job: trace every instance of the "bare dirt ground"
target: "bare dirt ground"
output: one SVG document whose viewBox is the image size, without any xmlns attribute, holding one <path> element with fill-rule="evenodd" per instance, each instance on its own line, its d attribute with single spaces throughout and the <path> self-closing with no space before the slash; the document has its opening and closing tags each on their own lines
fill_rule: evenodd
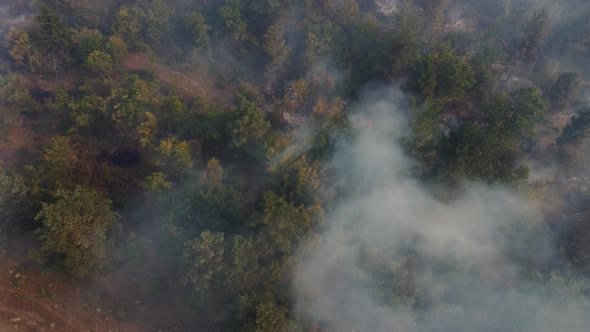
<svg viewBox="0 0 590 332">
<path fill-rule="evenodd" d="M 10 165 L 17 159 L 16 157 L 19 150 L 31 150 L 36 146 L 34 133 L 30 127 L 23 125 L 22 126 L 12 127 L 0 136 L 0 167 L 5 167 Z"/>
<path fill-rule="evenodd" d="M 187 331 L 195 331 L 195 325 L 192 312 L 176 299 L 184 295 L 184 288 L 162 286 L 155 291 L 151 289 L 153 280 L 145 276 L 151 276 L 168 282 L 171 267 L 151 250 L 125 264 L 115 266 L 105 274 L 91 280 L 80 280 L 69 276 L 60 271 L 50 271 L 42 267 L 38 263 L 27 258 L 32 238 L 19 237 L 0 243 L 9 251 L 0 250 L 0 332 L 19 331 L 100 332 Z M 176 285 L 173 279 L 171 284 Z"/>
<path fill-rule="evenodd" d="M 136 324 L 119 320 L 113 308 L 104 301 L 82 283 L 77 283 L 65 278 L 57 272 L 37 271 L 33 269 L 25 269 L 20 265 L 8 258 L 0 258 L 0 331 L 55 331 L 72 332 L 97 331 L 128 332 L 145 331 L 146 329 Z"/>
<path fill-rule="evenodd" d="M 166 83 L 174 86 L 182 93 L 188 96 L 199 97 L 211 103 L 220 106 L 230 105 L 232 100 L 232 95 L 230 91 L 221 87 L 216 84 L 215 79 L 204 70 L 195 70 L 187 72 L 181 72 L 164 65 L 152 62 L 147 55 L 139 53 L 131 53 L 125 58 L 124 65 L 127 70 L 145 70 L 153 72 L 158 79 Z"/>
</svg>

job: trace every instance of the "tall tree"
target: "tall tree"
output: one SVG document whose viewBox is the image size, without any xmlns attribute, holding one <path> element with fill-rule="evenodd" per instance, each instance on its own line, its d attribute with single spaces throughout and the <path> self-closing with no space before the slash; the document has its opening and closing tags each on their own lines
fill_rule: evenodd
<svg viewBox="0 0 590 332">
<path fill-rule="evenodd" d="M 38 27 L 35 44 L 38 45 L 43 52 L 54 52 L 58 50 L 68 49 L 70 45 L 70 33 L 65 25 L 61 20 L 57 13 L 46 6 L 42 6 L 39 12 L 35 18 L 35 22 L 37 23 Z"/>
<path fill-rule="evenodd" d="M 111 115 L 112 119 L 122 135 L 126 137 L 137 139 L 139 135 L 138 130 L 143 123 L 150 120 L 150 116 L 145 114 L 151 109 L 152 99 L 151 90 L 150 86 L 137 75 L 128 75 L 124 84 L 112 90 L 109 100 L 112 106 Z"/>
<path fill-rule="evenodd" d="M 96 50 L 88 55 L 86 59 L 86 66 L 91 70 L 102 77 L 109 80 L 113 80 L 114 70 L 113 61 L 110 55 L 102 51 Z"/>
<path fill-rule="evenodd" d="M 546 8 L 535 12 L 528 21 L 524 31 L 524 36 L 521 42 L 521 56 L 523 60 L 529 63 L 535 62 L 538 58 L 539 52 L 544 42 L 550 31 L 550 18 Z"/>
<path fill-rule="evenodd" d="M 276 78 L 276 76 L 284 72 L 288 58 L 291 52 L 291 48 L 286 43 L 284 36 L 283 23 L 279 21 L 269 27 L 264 36 L 263 48 L 266 54 L 269 56 L 270 60 L 265 69 L 265 77 L 268 79 Z"/>
<path fill-rule="evenodd" d="M 562 111 L 568 108 L 573 100 L 577 98 L 580 91 L 581 85 L 581 80 L 579 74 L 571 72 L 567 72 L 560 75 L 557 80 L 553 83 L 549 92 L 549 98 L 551 102 L 552 109 L 555 111 Z"/>
<path fill-rule="evenodd" d="M 257 43 L 256 39 L 248 30 L 248 26 L 247 22 L 243 16 L 242 7 L 239 1 L 229 1 L 218 11 L 223 22 L 225 29 L 230 41 L 236 49 L 243 53 L 248 49 L 246 48 Z"/>
<path fill-rule="evenodd" d="M 127 45 L 132 49 L 137 49 L 141 48 L 143 41 L 142 36 L 144 13 L 139 7 L 134 7 L 130 8 L 126 7 L 121 7 L 117 15 L 116 20 L 112 28 L 115 35 L 120 36 Z"/>
<path fill-rule="evenodd" d="M 547 102 L 543 100 L 540 89 L 522 89 L 509 94 L 500 95 L 484 106 L 484 111 L 488 121 L 468 123 L 450 136 L 450 141 L 454 146 L 450 163 L 450 170 L 457 179 L 476 179 L 489 182 L 510 182 L 528 177 L 528 169 L 519 165 L 519 160 L 522 156 L 522 144 L 534 134 L 535 128 L 543 118 L 548 106 Z"/>
<path fill-rule="evenodd" d="M 186 19 L 188 27 L 192 40 L 193 45 L 198 48 L 208 47 L 210 42 L 210 38 L 211 28 L 206 22 L 205 17 L 199 12 L 194 11 Z"/>
<path fill-rule="evenodd" d="M 0 169 L 0 237 L 8 230 L 12 228 L 24 225 L 23 218 L 31 208 L 28 199 L 29 190 L 28 189 L 21 178 L 15 175 L 9 174 L 2 169 Z"/>
<path fill-rule="evenodd" d="M 30 41 L 29 36 L 25 31 L 19 30 L 12 27 L 9 31 L 5 38 L 6 42 L 11 46 L 9 53 L 15 62 L 20 65 L 31 64 L 32 49 Z"/>
<path fill-rule="evenodd" d="M 166 36 L 170 27 L 169 20 L 171 19 L 173 12 L 173 7 L 168 4 L 163 0 L 153 0 L 146 12 L 146 27 L 147 33 L 150 39 L 154 42 L 160 42 L 164 36 Z"/>
<path fill-rule="evenodd" d="M 34 44 L 39 48 L 40 56 L 36 59 L 38 63 L 37 66 L 44 70 L 51 70 L 57 75 L 59 70 L 68 59 L 71 46 L 71 34 L 67 27 L 61 20 L 59 16 L 47 6 L 42 6 L 39 13 L 34 19 L 38 27 L 35 31 L 34 40 Z"/>
<path fill-rule="evenodd" d="M 106 39 L 104 35 L 97 30 L 90 30 L 86 28 L 78 31 L 75 37 L 77 42 L 78 56 L 81 61 L 86 60 L 91 53 L 95 51 L 105 51 Z"/>
<path fill-rule="evenodd" d="M 560 152 L 566 162 L 575 162 L 580 156 L 590 137 L 590 110 L 584 110 L 579 112 L 579 114 L 571 118 L 570 121 L 563 130 L 561 134 L 556 141 Z"/>
<path fill-rule="evenodd" d="M 404 1 L 399 4 L 399 8 L 395 14 L 395 19 L 393 25 L 394 38 L 396 40 L 394 53 L 392 54 L 394 66 L 394 74 L 405 74 L 410 64 L 419 57 L 420 53 L 421 39 L 421 34 L 423 30 L 423 17 L 418 7 L 413 4 L 412 1 Z"/>
<path fill-rule="evenodd" d="M 113 61 L 115 68 L 120 67 L 123 63 L 124 59 L 128 52 L 127 45 L 123 39 L 118 36 L 114 35 L 115 36 L 110 36 L 107 42 L 106 48 Z"/>
<path fill-rule="evenodd" d="M 43 203 L 43 207 L 36 217 L 43 225 L 39 232 L 42 243 L 41 251 L 61 261 L 65 269 L 74 276 L 81 277 L 94 276 L 106 268 L 113 257 L 111 253 L 112 243 L 109 237 L 116 227 L 119 220 L 119 215 L 112 211 L 112 202 L 101 193 L 89 188 L 78 186 L 71 190 L 57 190 L 54 203 Z"/>
<path fill-rule="evenodd" d="M 192 169 L 193 163 L 190 146 L 186 141 L 178 141 L 174 136 L 161 141 L 157 149 L 157 155 L 156 162 L 164 171 L 166 173 L 174 177 L 185 175 Z"/>
<path fill-rule="evenodd" d="M 258 230 L 258 245 L 261 250 L 261 254 L 272 256 L 276 254 L 283 255 L 288 255 L 292 254 L 299 240 L 310 231 L 313 224 L 314 218 L 312 211 L 303 207 L 296 207 L 291 204 L 281 197 L 272 192 L 266 192 L 263 197 L 261 204 L 262 212 L 253 218 L 250 224 Z"/>
<path fill-rule="evenodd" d="M 240 147 L 260 140 L 266 133 L 270 126 L 269 122 L 265 120 L 264 114 L 261 111 L 256 104 L 256 101 L 253 97 L 242 91 L 237 94 L 237 101 L 229 125 L 232 137 L 230 143 L 232 147 Z"/>
<path fill-rule="evenodd" d="M 576 144 L 590 137 L 590 110 L 580 111 L 576 116 L 572 117 L 570 121 L 563 130 L 562 133 L 557 140 L 556 143 L 562 145 L 572 144 Z"/>
<path fill-rule="evenodd" d="M 198 237 L 185 243 L 182 254 L 180 272 L 182 282 L 191 286 L 198 292 L 208 291 L 214 282 L 219 280 L 223 271 L 224 243 L 224 234 L 219 232 L 212 232 L 206 231 L 201 233 Z"/>
<path fill-rule="evenodd" d="M 438 45 L 429 51 L 418 64 L 415 76 L 417 86 L 422 95 L 427 98 L 439 98 L 445 102 L 459 101 L 463 97 L 467 89 L 471 88 L 475 83 L 475 74 L 472 67 L 465 57 L 458 54 L 449 43 L 445 42 Z"/>
<path fill-rule="evenodd" d="M 439 35 L 441 34 L 444 27 L 445 11 L 450 4 L 451 4 L 451 0 L 419 0 L 418 3 L 420 3 L 424 11 L 425 16 L 425 20 L 428 25 L 428 36 L 427 36 L 429 43 L 435 42 Z"/>
</svg>

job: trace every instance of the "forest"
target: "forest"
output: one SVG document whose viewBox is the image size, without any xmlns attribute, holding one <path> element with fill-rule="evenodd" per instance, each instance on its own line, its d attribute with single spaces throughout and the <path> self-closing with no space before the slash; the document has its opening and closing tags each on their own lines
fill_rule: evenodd
<svg viewBox="0 0 590 332">
<path fill-rule="evenodd" d="M 168 331 L 323 332 L 588 331 L 590 302 L 590 0 L 9 0 L 0 3 L 0 331 Z"/>
</svg>

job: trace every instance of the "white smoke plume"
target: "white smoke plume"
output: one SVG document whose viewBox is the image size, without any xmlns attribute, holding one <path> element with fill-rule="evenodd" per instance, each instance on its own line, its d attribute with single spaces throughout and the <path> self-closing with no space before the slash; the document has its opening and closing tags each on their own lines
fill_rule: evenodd
<svg viewBox="0 0 590 332">
<path fill-rule="evenodd" d="M 360 103 L 355 106 L 357 117 L 368 119 L 373 125 L 362 128 L 354 142 L 341 146 L 332 163 L 339 175 L 349 180 L 346 187 L 351 189 L 328 214 L 328 222 L 322 234 L 302 245 L 294 283 L 300 315 L 319 323 L 327 331 L 567 331 L 587 331 L 590 324 L 590 307 L 579 292 L 582 286 L 568 281 L 560 276 L 534 272 L 536 267 L 546 266 L 552 259 L 552 243 L 540 229 L 544 223 L 525 198 L 507 189 L 473 185 L 458 197 L 435 196 L 409 176 L 412 164 L 398 141 L 407 134 L 408 123 L 403 110 L 402 94 L 395 87 L 365 94 Z"/>
</svg>

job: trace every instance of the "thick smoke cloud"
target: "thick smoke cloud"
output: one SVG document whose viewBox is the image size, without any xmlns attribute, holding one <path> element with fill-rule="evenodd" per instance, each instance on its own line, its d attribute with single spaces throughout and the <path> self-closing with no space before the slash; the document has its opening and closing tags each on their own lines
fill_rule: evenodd
<svg viewBox="0 0 590 332">
<path fill-rule="evenodd" d="M 354 142 L 343 145 L 332 161 L 337 174 L 347 179 L 350 191 L 328 214 L 326 229 L 320 237 L 310 240 L 302 246 L 295 274 L 295 284 L 299 313 L 322 324 L 331 331 L 588 331 L 590 306 L 579 297 L 577 286 L 556 276 L 532 272 L 549 267 L 553 257 L 553 245 L 540 229 L 543 222 L 526 198 L 506 189 L 473 185 L 457 198 L 444 193 L 435 196 L 409 176 L 412 163 L 405 155 L 399 142 L 407 133 L 407 120 L 404 116 L 402 94 L 394 88 L 368 92 L 354 108 L 358 111 L 351 122 L 373 124 L 362 128 Z"/>
</svg>

